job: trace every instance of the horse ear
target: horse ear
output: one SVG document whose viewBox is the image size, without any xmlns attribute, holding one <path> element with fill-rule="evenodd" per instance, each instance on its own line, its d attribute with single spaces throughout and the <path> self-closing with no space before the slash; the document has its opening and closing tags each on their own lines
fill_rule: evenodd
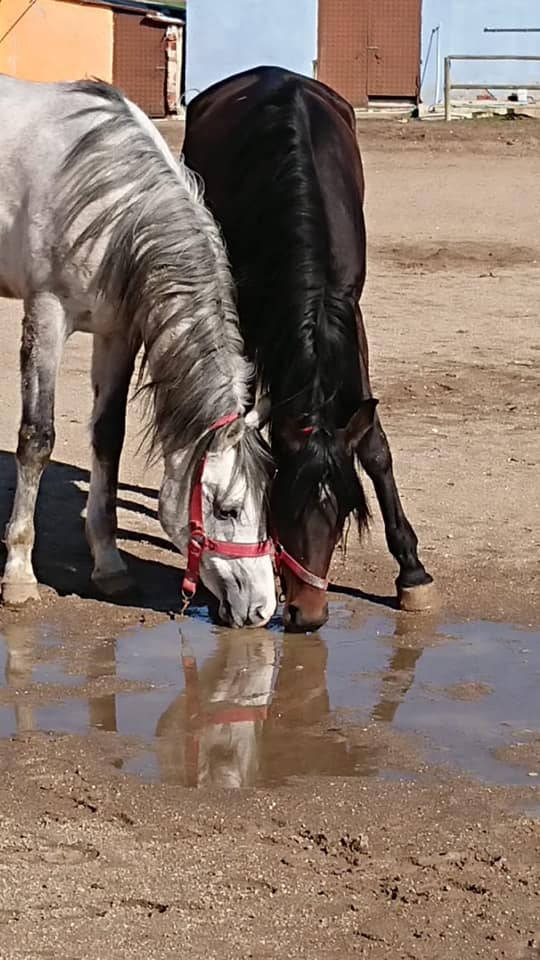
<svg viewBox="0 0 540 960">
<path fill-rule="evenodd" d="M 364 436 L 373 425 L 378 399 L 371 398 L 362 401 L 358 409 L 351 417 L 344 431 L 344 439 L 345 447 L 348 453 L 354 453 Z"/>
<path fill-rule="evenodd" d="M 225 428 L 220 430 L 213 438 L 210 445 L 210 450 L 215 453 L 220 453 L 236 445 L 240 440 L 245 430 L 245 420 L 241 417 L 232 422 Z"/>
<path fill-rule="evenodd" d="M 269 393 L 259 398 L 253 408 L 245 417 L 245 422 L 247 426 L 256 429 L 262 429 L 268 422 L 270 418 L 272 405 Z"/>
</svg>

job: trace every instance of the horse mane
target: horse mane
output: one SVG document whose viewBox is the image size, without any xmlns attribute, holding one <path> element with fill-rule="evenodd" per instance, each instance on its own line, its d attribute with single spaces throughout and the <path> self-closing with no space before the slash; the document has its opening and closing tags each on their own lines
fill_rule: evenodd
<svg viewBox="0 0 540 960">
<path fill-rule="evenodd" d="M 325 202 L 316 161 L 313 126 L 317 123 L 319 143 L 324 140 L 325 132 L 337 116 L 335 104 L 310 93 L 310 80 L 268 68 L 245 72 L 267 81 L 260 98 L 255 92 L 251 112 L 229 133 L 234 142 L 228 163 L 228 177 L 218 215 L 223 228 L 238 289 L 238 307 L 249 355 L 255 358 L 259 378 L 272 397 L 274 427 L 283 417 L 315 427 L 304 448 L 292 456 L 286 482 L 292 484 L 279 495 L 281 485 L 278 471 L 277 498 L 285 525 L 319 498 L 321 486 L 331 490 L 337 501 L 340 522 L 353 511 L 363 526 L 370 513 L 356 471 L 346 464 L 336 442 L 335 429 L 344 427 L 362 400 L 358 337 L 356 323 L 356 290 L 342 278 L 332 249 Z M 186 138 L 189 149 L 189 107 Z M 207 93 L 200 96 L 201 107 Z"/>
<path fill-rule="evenodd" d="M 233 295 L 232 279 L 219 229 L 202 202 L 197 178 L 181 163 L 176 163 L 162 140 L 117 90 L 100 82 L 84 81 L 67 85 L 67 95 L 88 94 L 88 106 L 73 111 L 73 121 L 87 117 L 86 128 L 67 155 L 59 177 L 58 235 L 69 238 L 71 253 L 97 249 L 100 261 L 95 281 L 97 295 L 109 301 L 123 321 L 136 351 L 142 339 L 143 351 L 140 379 L 148 393 L 154 415 L 147 430 L 150 452 L 167 455 L 184 448 L 195 447 L 194 460 L 212 443 L 208 428 L 219 415 L 246 410 L 253 368 L 245 358 Z M 256 486 L 267 473 L 267 458 L 253 431 L 246 429 L 240 441 L 239 460 Z"/>
</svg>

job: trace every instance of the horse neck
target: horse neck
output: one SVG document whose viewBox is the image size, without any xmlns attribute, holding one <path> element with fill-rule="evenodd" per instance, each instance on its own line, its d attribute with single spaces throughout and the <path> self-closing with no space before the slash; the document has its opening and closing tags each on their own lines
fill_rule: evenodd
<svg viewBox="0 0 540 960">
<path fill-rule="evenodd" d="M 212 399 L 212 408 L 221 414 L 229 412 L 231 405 L 236 413 L 244 410 L 249 368 L 245 360 L 236 316 L 233 310 L 215 309 L 214 303 L 197 305 L 198 294 L 191 296 L 182 294 L 165 304 L 162 309 L 152 308 L 147 311 L 142 331 L 143 342 L 147 353 L 148 366 L 151 377 L 165 381 L 168 388 L 176 388 L 185 399 L 187 382 L 193 387 L 193 404 L 202 399 L 198 393 L 215 393 L 225 405 L 226 410 L 218 410 Z"/>
<path fill-rule="evenodd" d="M 328 287 L 319 292 L 307 312 L 305 304 L 300 308 L 291 308 L 279 334 L 283 347 L 288 336 L 290 356 L 294 356 L 294 364 L 283 364 L 274 345 L 269 353 L 264 373 L 274 402 L 282 415 L 295 421 L 307 416 L 330 430 L 345 423 L 355 410 L 362 395 L 362 377 L 359 360 L 359 350 L 354 299 L 349 294 Z M 313 349 L 313 341 L 317 341 L 317 348 Z"/>
<path fill-rule="evenodd" d="M 171 166 L 170 158 L 125 109 L 116 119 L 122 136 L 117 144 L 118 162 L 95 197 L 96 170 L 100 174 L 106 159 L 109 172 L 112 131 L 107 135 L 106 124 L 98 125 L 78 162 L 77 172 L 83 188 L 76 191 L 70 179 L 65 187 L 70 199 L 66 215 L 68 224 L 79 223 L 92 200 L 97 210 L 74 244 L 78 247 L 87 242 L 95 243 L 107 237 L 96 279 L 96 291 L 113 306 L 127 330 L 131 330 L 134 348 L 144 343 L 143 371 L 148 372 L 157 418 L 151 439 L 161 439 L 165 452 L 191 445 L 219 416 L 245 410 L 250 375 L 234 305 L 233 284 L 222 239 L 215 221 L 203 203 L 195 178 L 183 165 Z M 135 146 L 126 151 L 125 143 L 128 133 Z"/>
<path fill-rule="evenodd" d="M 103 297 L 132 336 L 135 347 L 143 340 L 157 416 L 154 435 L 162 434 L 169 449 L 190 445 L 217 417 L 232 412 L 244 412 L 249 374 L 233 301 L 233 286 L 222 239 L 215 221 L 203 202 L 196 177 L 182 163 L 176 164 L 162 138 L 141 111 L 109 87 L 97 86 L 95 96 L 89 98 L 80 123 L 82 132 L 62 164 L 56 226 L 60 236 L 73 234 L 71 254 L 94 248 L 101 259 L 94 278 L 96 296 Z M 83 82 L 72 87 L 88 97 L 90 86 Z"/>
<path fill-rule="evenodd" d="M 139 331 L 144 345 L 146 367 L 154 404 L 154 423 L 151 429 L 152 441 L 158 442 L 166 455 L 189 448 L 193 448 L 217 419 L 228 414 L 245 412 L 251 369 L 245 358 L 236 315 L 227 289 L 219 288 L 217 281 L 207 284 L 205 289 L 186 284 L 186 288 L 169 296 L 156 294 L 151 280 L 144 301 L 153 304 L 149 310 L 141 302 Z"/>
</svg>

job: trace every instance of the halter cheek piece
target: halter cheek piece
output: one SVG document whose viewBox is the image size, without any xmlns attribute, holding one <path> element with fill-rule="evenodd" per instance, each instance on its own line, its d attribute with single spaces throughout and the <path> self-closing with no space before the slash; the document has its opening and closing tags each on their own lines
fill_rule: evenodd
<svg viewBox="0 0 540 960">
<path fill-rule="evenodd" d="M 208 454 L 206 452 L 201 460 L 196 476 L 190 499 L 189 526 L 190 532 L 186 568 L 181 588 L 182 610 L 185 611 L 195 595 L 200 576 L 200 565 L 205 550 L 226 559 L 257 558 L 274 554 L 276 568 L 279 576 L 282 566 L 288 567 L 297 578 L 311 587 L 326 592 L 328 585 L 328 580 L 317 576 L 306 569 L 287 552 L 275 537 L 262 542 L 241 544 L 215 540 L 206 536 L 204 529 L 202 482 Z M 210 426 L 209 432 L 214 432 L 240 418 L 240 413 L 222 416 Z M 308 435 L 312 433 L 313 427 L 302 428 L 302 433 Z"/>
</svg>

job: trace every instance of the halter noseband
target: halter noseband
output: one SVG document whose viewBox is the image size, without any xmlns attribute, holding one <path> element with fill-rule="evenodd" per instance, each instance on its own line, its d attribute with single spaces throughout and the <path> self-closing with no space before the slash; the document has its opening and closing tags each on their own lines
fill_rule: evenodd
<svg viewBox="0 0 540 960">
<path fill-rule="evenodd" d="M 241 544 L 215 540 L 206 536 L 204 529 L 202 482 L 208 455 L 207 451 L 202 458 L 197 472 L 190 500 L 189 525 L 190 531 L 186 568 L 181 589 L 184 610 L 194 597 L 200 577 L 200 565 L 205 550 L 226 559 L 256 558 L 271 555 L 273 551 L 273 543 L 270 539 L 263 542 Z M 210 426 L 209 432 L 214 432 L 220 428 L 239 419 L 241 415 L 236 413 L 223 416 Z"/>
<path fill-rule="evenodd" d="M 328 579 L 322 578 L 314 574 L 302 565 L 284 549 L 282 545 L 276 540 L 275 543 L 275 561 L 277 570 L 279 575 L 281 566 L 287 566 L 295 576 L 304 583 L 315 589 L 326 592 L 329 583 Z"/>
</svg>

